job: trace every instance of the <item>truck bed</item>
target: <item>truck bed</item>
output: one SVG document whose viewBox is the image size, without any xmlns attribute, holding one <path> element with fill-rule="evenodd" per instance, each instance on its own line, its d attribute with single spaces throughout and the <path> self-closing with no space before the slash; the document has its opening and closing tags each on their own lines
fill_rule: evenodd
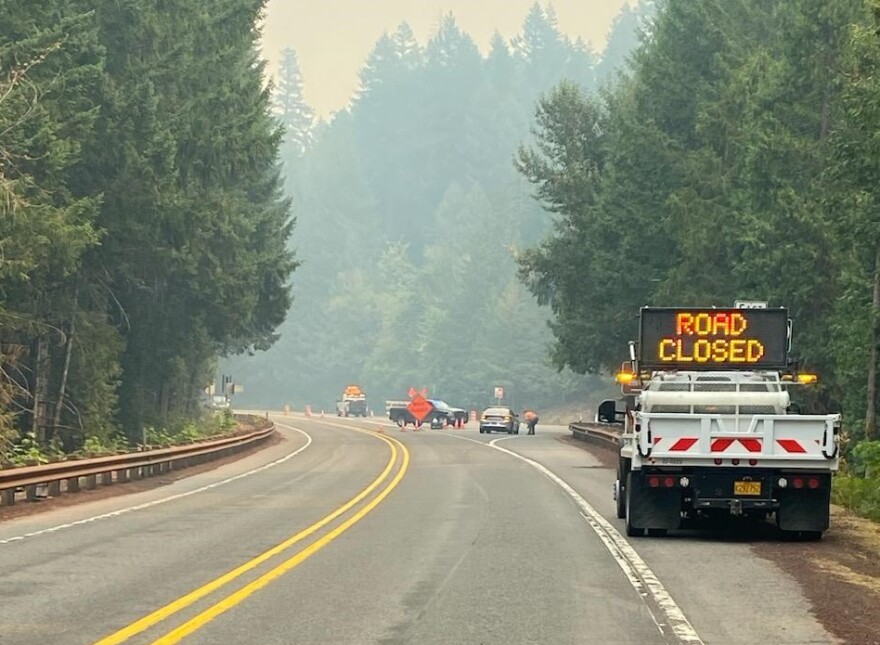
<svg viewBox="0 0 880 645">
<path fill-rule="evenodd" d="M 673 465 L 714 466 L 748 465 L 767 468 L 804 467 L 832 471 L 838 468 L 838 435 L 839 415 L 798 415 L 776 414 L 737 415 L 636 412 L 634 418 L 636 431 L 623 437 L 631 440 L 633 467 Z"/>
</svg>

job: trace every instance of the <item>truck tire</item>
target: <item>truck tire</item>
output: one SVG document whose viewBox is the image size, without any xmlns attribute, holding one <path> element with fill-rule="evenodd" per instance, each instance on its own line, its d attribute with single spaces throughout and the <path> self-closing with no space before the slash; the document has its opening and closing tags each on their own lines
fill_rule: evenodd
<svg viewBox="0 0 880 645">
<path fill-rule="evenodd" d="M 622 484 L 622 480 L 618 479 L 617 482 L 616 507 L 617 517 L 620 519 L 626 519 L 626 509 L 627 507 L 625 497 L 627 488 Z"/>
<path fill-rule="evenodd" d="M 629 471 L 627 467 L 627 460 L 620 457 L 617 474 L 617 486 L 616 503 L 617 517 L 620 519 L 625 519 L 627 506 L 626 501 L 626 493 L 628 489 L 626 485 L 627 477 Z"/>
<path fill-rule="evenodd" d="M 626 499 L 625 526 L 627 536 L 634 537 L 642 537 L 644 534 L 644 528 L 634 526 L 631 521 L 631 501 L 634 489 L 633 476 L 631 472 L 627 474 L 626 485 Z"/>
</svg>

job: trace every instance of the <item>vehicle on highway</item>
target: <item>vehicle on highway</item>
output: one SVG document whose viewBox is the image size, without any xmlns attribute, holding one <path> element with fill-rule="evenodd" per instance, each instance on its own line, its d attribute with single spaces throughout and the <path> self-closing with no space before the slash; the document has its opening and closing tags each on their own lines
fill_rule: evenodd
<svg viewBox="0 0 880 645">
<path fill-rule="evenodd" d="M 480 418 L 479 433 L 490 433 L 494 431 L 505 432 L 508 434 L 519 434 L 519 430 L 520 422 L 517 414 L 507 407 L 491 407 L 484 410 Z"/>
<path fill-rule="evenodd" d="M 215 410 L 231 410 L 231 401 L 224 395 L 213 395 L 209 401 L 208 405 L 210 409 Z"/>
<path fill-rule="evenodd" d="M 422 421 L 434 428 L 450 425 L 457 427 L 462 427 L 467 423 L 468 415 L 466 410 L 449 406 L 445 401 L 438 399 L 427 399 L 432 408 Z M 408 408 L 411 401 L 405 400 L 390 401 L 386 402 L 386 411 L 390 420 L 399 426 L 403 427 L 410 424 L 417 425 L 417 421 Z"/>
<path fill-rule="evenodd" d="M 468 414 L 466 410 L 449 406 L 445 401 L 438 399 L 429 399 L 429 402 L 433 405 L 435 410 L 444 417 L 444 422 L 449 425 L 460 427 L 466 424 L 468 420 Z"/>
<path fill-rule="evenodd" d="M 791 401 L 790 388 L 816 383 L 817 376 L 801 372 L 789 356 L 790 323 L 785 309 L 694 309 L 642 308 L 639 344 L 630 343 L 630 360 L 618 376 L 627 404 L 623 413 L 616 411 L 613 400 L 604 402 L 598 418 L 624 423 L 614 495 L 619 519 L 623 519 L 629 536 L 662 535 L 686 521 L 690 527 L 712 517 L 747 516 L 763 519 L 773 516 L 782 535 L 797 539 L 820 539 L 829 524 L 832 473 L 838 469 L 840 414 L 805 415 Z"/>
<path fill-rule="evenodd" d="M 367 404 L 365 392 L 357 385 L 348 385 L 343 392 L 341 399 L 337 401 L 336 407 L 337 411 L 337 415 L 342 417 L 357 416 L 366 417 L 369 412 Z"/>
<path fill-rule="evenodd" d="M 396 401 L 386 401 L 386 409 L 389 419 L 401 428 L 411 424 L 415 426 L 419 425 L 419 422 L 409 410 L 408 407 L 412 401 L 406 400 L 400 400 Z M 435 415 L 433 409 L 425 417 L 421 422 L 430 424 Z"/>
</svg>

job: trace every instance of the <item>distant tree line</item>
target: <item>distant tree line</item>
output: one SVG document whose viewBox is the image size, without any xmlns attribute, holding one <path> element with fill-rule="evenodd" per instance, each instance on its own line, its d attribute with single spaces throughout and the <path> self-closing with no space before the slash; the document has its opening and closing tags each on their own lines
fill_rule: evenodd
<svg viewBox="0 0 880 645">
<path fill-rule="evenodd" d="M 87 437 L 107 438 L 121 430 L 136 438 L 146 424 L 166 426 L 197 415 L 197 396 L 212 379 L 218 355 L 270 346 L 290 304 L 289 277 L 296 264 L 287 244 L 292 224 L 276 160 L 283 133 L 274 117 L 256 45 L 263 2 L 250 0 L 170 0 L 159 4 L 143 0 L 14 0 L 4 3 L 0 23 L 0 458 L 24 437 L 41 445 L 78 449 Z"/>
<path fill-rule="evenodd" d="M 406 22 L 379 38 L 360 72 L 360 89 L 348 108 L 315 125 L 302 95 L 302 82 L 294 50 L 285 51 L 278 75 L 277 110 L 288 129 L 283 155 L 290 193 L 298 213 L 297 250 L 303 262 L 295 286 L 298 304 L 282 327 L 280 340 L 268 353 L 233 361 L 229 367 L 245 384 L 244 401 L 256 405 L 330 405 L 347 382 L 361 383 L 376 409 L 385 398 L 404 398 L 409 386 L 422 387 L 456 405 L 479 406 L 492 400 L 493 386 L 505 386 L 511 405 L 539 407 L 576 399 L 589 406 L 589 390 L 600 385 L 598 378 L 555 369 L 546 356 L 552 338 L 546 315 L 517 278 L 516 256 L 548 231 L 549 217 L 529 196 L 530 185 L 517 175 L 512 159 L 518 145 L 527 137 L 536 100 L 564 79 L 588 94 L 613 77 L 615 68 L 638 43 L 640 24 L 651 10 L 649 2 L 624 10 L 611 31 L 608 49 L 600 56 L 582 41 L 566 38 L 551 7 L 535 4 L 526 15 L 520 33 L 510 40 L 496 33 L 485 55 L 449 14 L 424 46 L 417 41 Z"/>
</svg>

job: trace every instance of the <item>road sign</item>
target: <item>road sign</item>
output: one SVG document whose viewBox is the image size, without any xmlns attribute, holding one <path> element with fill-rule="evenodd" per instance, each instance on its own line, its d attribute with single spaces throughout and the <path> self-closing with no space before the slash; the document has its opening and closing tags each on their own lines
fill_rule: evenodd
<svg viewBox="0 0 880 645">
<path fill-rule="evenodd" d="M 504 397 L 504 388 L 499 386 L 494 387 L 495 394 L 495 398 L 498 399 L 503 399 Z"/>
<path fill-rule="evenodd" d="M 407 407 L 408 410 L 418 422 L 422 422 L 427 415 L 432 411 L 434 406 L 424 398 L 421 394 L 417 393 L 416 395 Z"/>
<path fill-rule="evenodd" d="M 408 391 L 408 396 L 412 399 L 417 393 L 417 391 L 412 387 L 410 387 Z"/>
<path fill-rule="evenodd" d="M 768 303 L 765 301 L 754 301 L 737 300 L 735 303 L 735 308 L 740 309 L 765 309 L 768 307 Z"/>
</svg>

